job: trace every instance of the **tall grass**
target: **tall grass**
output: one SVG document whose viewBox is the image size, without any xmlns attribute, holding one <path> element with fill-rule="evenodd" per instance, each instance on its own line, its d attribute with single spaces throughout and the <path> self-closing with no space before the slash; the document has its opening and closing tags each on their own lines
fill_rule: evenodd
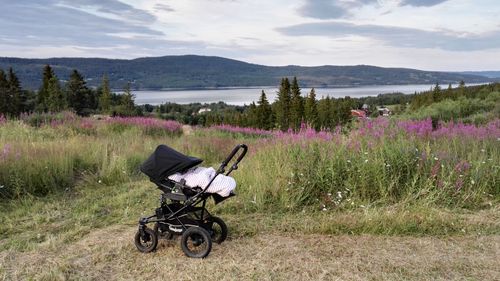
<svg viewBox="0 0 500 281">
<path fill-rule="evenodd" d="M 320 132 L 304 127 L 298 132 L 266 132 L 224 127 L 199 130 L 190 135 L 181 135 L 179 123 L 168 124 L 149 119 L 116 119 L 101 121 L 70 116 L 55 122 L 4 121 L 0 126 L 0 193 L 3 198 L 19 198 L 26 195 L 42 196 L 52 192 L 70 189 L 78 183 L 113 185 L 147 179 L 138 172 L 139 164 L 162 142 L 185 153 L 205 159 L 205 166 L 218 165 L 236 143 L 244 142 L 250 144 L 250 155 L 241 163 L 241 170 L 233 174 L 239 183 L 237 200 L 228 200 L 224 209 L 251 212 L 262 210 L 299 211 L 309 207 L 324 210 L 354 208 L 363 208 L 369 205 L 387 205 L 404 202 L 446 207 L 484 208 L 499 201 L 500 190 L 500 123 L 497 119 L 483 126 L 466 125 L 459 123 L 443 123 L 433 129 L 431 120 L 413 121 L 392 121 L 382 118 L 359 123 L 347 132 L 339 128 L 334 132 Z"/>
</svg>

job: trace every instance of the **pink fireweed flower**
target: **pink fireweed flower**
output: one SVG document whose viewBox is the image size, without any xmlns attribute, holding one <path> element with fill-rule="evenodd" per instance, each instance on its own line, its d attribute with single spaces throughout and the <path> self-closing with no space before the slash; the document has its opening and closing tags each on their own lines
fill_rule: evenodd
<svg viewBox="0 0 500 281">
<path fill-rule="evenodd" d="M 6 117 L 2 114 L 0 114 L 0 125 L 2 125 L 6 123 L 7 121 Z"/>
<path fill-rule="evenodd" d="M 174 132 L 180 132 L 182 129 L 182 125 L 178 122 L 170 120 L 163 120 L 154 118 L 142 117 L 114 117 L 107 120 L 108 123 L 112 123 L 137 126 L 145 128 L 154 128 L 163 129 L 167 131 Z"/>
<path fill-rule="evenodd" d="M 431 169 L 431 174 L 430 172 L 431 178 L 436 178 L 438 174 L 439 173 L 441 168 L 441 163 L 440 165 L 439 161 L 436 161 L 436 162 Z"/>
<path fill-rule="evenodd" d="M 80 124 L 80 127 L 83 129 L 92 129 L 93 127 L 93 123 L 91 119 L 85 118 L 85 120 L 84 118 Z"/>
<path fill-rule="evenodd" d="M 244 127 L 233 126 L 231 125 L 222 124 L 220 125 L 214 125 L 208 128 L 214 130 L 218 130 L 233 133 L 237 133 L 251 135 L 255 135 L 268 136 L 274 134 L 272 133 L 274 132 L 261 129 Z"/>
<path fill-rule="evenodd" d="M 5 144 L 0 155 L 0 159 L 6 159 L 9 155 L 11 151 L 11 145 L 9 144 Z"/>
<path fill-rule="evenodd" d="M 463 178 L 459 177 L 459 179 L 458 177 L 455 183 L 455 189 L 457 192 L 461 190 L 464 184 L 464 182 Z"/>
<path fill-rule="evenodd" d="M 471 166 L 467 161 L 463 160 L 456 164 L 455 169 L 456 172 L 461 174 L 467 172 Z"/>
</svg>

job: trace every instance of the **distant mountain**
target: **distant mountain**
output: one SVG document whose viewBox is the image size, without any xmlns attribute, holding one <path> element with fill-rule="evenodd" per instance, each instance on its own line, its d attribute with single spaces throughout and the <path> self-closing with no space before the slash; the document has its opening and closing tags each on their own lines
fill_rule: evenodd
<svg viewBox="0 0 500 281">
<path fill-rule="evenodd" d="M 487 82 L 492 79 L 483 76 L 458 73 L 436 72 L 402 68 L 385 68 L 367 65 L 347 66 L 321 66 L 313 67 L 291 66 L 265 66 L 219 57 L 187 55 L 183 56 L 148 57 L 129 60 L 93 58 L 65 58 L 31 59 L 0 57 L 0 68 L 4 70 L 11 66 L 18 75 L 24 88 L 31 89 L 37 89 L 41 83 L 41 75 L 43 66 L 48 64 L 54 67 L 56 73 L 61 80 L 67 80 L 72 69 L 76 69 L 82 73 L 90 86 L 98 86 L 104 73 L 110 78 L 111 88 L 120 89 L 130 80 L 134 89 L 196 88 L 237 87 L 266 86 L 277 86 L 281 78 L 286 76 L 290 77 L 297 76 L 302 86 L 315 87 L 333 87 L 367 85 L 402 84 L 432 84 L 438 82 L 442 84 L 454 83 L 463 80 L 469 83 Z"/>
<path fill-rule="evenodd" d="M 500 71 L 467 71 L 465 72 L 460 72 L 463 74 L 473 75 L 477 75 L 486 77 L 491 78 L 500 78 Z"/>
</svg>

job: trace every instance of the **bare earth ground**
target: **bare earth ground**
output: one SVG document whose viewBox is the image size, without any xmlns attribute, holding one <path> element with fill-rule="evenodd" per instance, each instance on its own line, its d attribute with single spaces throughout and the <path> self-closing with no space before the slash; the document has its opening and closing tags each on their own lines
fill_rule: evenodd
<svg viewBox="0 0 500 281">
<path fill-rule="evenodd" d="M 56 237 L 35 251 L 24 252 L 6 251 L 0 253 L 0 280 L 186 280 L 431 280 L 500 280 L 500 236 L 458 236 L 442 238 L 434 237 L 401 237 L 364 235 L 360 236 L 294 235 L 277 233 L 268 235 L 260 234 L 253 237 L 237 238 L 214 246 L 208 258 L 201 260 L 185 258 L 180 248 L 179 240 L 171 241 L 162 240 L 156 253 L 144 254 L 138 252 L 132 242 L 135 227 L 122 225 L 96 230 L 77 242 L 59 245 Z"/>
</svg>

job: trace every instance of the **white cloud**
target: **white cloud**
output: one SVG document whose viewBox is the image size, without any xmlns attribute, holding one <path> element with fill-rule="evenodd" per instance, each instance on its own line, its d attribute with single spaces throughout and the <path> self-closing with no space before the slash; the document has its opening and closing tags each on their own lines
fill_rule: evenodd
<svg viewBox="0 0 500 281">
<path fill-rule="evenodd" d="M 126 58 L 186 54 L 215 55 L 269 65 L 373 64 L 383 66 L 413 67 L 437 70 L 495 69 L 500 63 L 498 44 L 500 4 L 497 0 L 448 0 L 305 0 L 297 1 L 277 0 L 273 1 L 261 0 L 248 1 L 198 0 L 169 1 L 161 0 L 73 0 L 33 0 L 29 1 L 5 1 L 2 5 L 3 15 L 0 19 L 0 55 L 27 57 L 76 56 Z M 302 27 L 302 33 L 298 32 L 296 27 Z M 312 29 L 305 33 L 304 26 Z"/>
</svg>

